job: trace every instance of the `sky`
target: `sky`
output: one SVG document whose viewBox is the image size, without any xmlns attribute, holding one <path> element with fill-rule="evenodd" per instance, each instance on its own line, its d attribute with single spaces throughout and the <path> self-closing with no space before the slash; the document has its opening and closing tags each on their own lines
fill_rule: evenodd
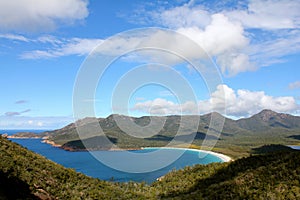
<svg viewBox="0 0 300 200">
<path fill-rule="evenodd" d="M 105 117 L 113 113 L 134 116 L 152 115 L 203 114 L 215 111 L 234 119 L 248 117 L 265 109 L 271 109 L 277 112 L 300 115 L 300 0 L 250 0 L 246 1 L 188 0 L 167 1 L 163 0 L 153 1 L 125 0 L 121 1 L 109 0 L 45 0 L 41 1 L 25 0 L 16 0 L 8 1 L 0 0 L 0 129 L 54 129 L 63 127 L 75 119 L 88 116 Z"/>
</svg>

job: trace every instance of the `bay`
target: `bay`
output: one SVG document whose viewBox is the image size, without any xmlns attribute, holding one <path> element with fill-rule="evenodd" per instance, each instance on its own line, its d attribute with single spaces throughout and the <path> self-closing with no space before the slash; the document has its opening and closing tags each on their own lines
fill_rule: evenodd
<svg viewBox="0 0 300 200">
<path fill-rule="evenodd" d="M 175 151 L 183 151 L 182 156 L 169 165 L 157 170 L 145 173 L 130 173 L 117 170 L 108 166 L 107 166 L 98 160 L 88 152 L 71 152 L 43 143 L 41 139 L 10 139 L 10 140 L 19 144 L 47 158 L 68 168 L 72 168 L 79 172 L 80 172 L 89 176 L 109 181 L 125 182 L 132 181 L 140 182 L 144 181 L 150 184 L 158 178 L 166 174 L 173 169 L 179 169 L 197 164 L 207 164 L 213 162 L 222 162 L 222 159 L 214 155 L 206 154 L 201 155 L 201 152 L 192 150 L 176 149 L 167 149 L 153 148 L 138 150 L 132 150 L 131 153 L 137 153 L 141 154 L 157 150 L 159 149 L 161 153 L 168 153 L 172 152 L 179 153 Z M 122 158 L 124 153 L 123 151 L 96 151 L 92 153 L 100 153 L 112 158 Z M 20 130 L 14 132 L 13 130 L 1 130 L 0 134 L 7 133 L 10 135 L 17 132 L 20 132 Z M 149 161 L 149 163 L 158 164 L 155 162 L 162 162 L 158 160 L 154 159 Z M 129 163 L 134 166 L 138 164 L 139 160 L 135 160 L 136 163 L 132 162 Z M 120 164 L 124 163 L 128 166 L 128 161 L 120 160 Z M 36 134 L 42 132 L 41 130 L 35 130 Z M 30 130 L 21 130 L 25 132 Z"/>
</svg>

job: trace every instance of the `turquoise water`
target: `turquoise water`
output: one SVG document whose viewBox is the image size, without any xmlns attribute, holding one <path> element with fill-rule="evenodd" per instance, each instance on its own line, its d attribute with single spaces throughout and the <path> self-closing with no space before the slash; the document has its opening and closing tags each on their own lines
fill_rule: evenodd
<svg viewBox="0 0 300 200">
<path fill-rule="evenodd" d="M 144 181 L 150 183 L 154 181 L 159 177 L 164 175 L 173 169 L 179 169 L 187 166 L 191 166 L 197 164 L 207 164 L 213 162 L 222 162 L 221 159 L 213 155 L 207 154 L 204 158 L 200 158 L 206 154 L 200 155 L 202 154 L 196 151 L 184 151 L 181 149 L 163 149 L 155 148 L 139 150 L 130 151 L 130 153 L 142 155 L 144 153 L 150 153 L 159 149 L 160 154 L 170 156 L 179 152 L 183 153 L 181 157 L 169 165 L 161 169 L 145 173 L 130 173 L 117 170 L 107 166 L 93 157 L 89 152 L 70 152 L 41 142 L 41 139 L 10 139 L 13 141 L 31 150 L 44 156 L 49 159 L 66 167 L 75 169 L 77 171 L 86 174 L 86 175 L 104 180 L 111 180 L 120 182 L 135 181 L 140 182 Z M 110 158 L 119 164 L 119 166 L 135 167 L 142 163 L 140 159 L 128 161 L 125 155 L 126 151 L 96 151 L 93 153 L 104 155 Z M 155 159 L 147 159 L 147 166 L 151 167 L 152 164 L 154 166 L 163 160 Z M 5 133 L 12 134 L 17 131 L 9 131 L 0 131 L 0 134 Z M 43 131 L 37 131 L 38 133 Z"/>
</svg>

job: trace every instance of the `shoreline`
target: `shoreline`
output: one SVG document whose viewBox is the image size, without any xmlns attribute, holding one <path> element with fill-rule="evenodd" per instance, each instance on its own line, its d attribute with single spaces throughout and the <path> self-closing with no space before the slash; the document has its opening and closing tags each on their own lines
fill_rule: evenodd
<svg viewBox="0 0 300 200">
<path fill-rule="evenodd" d="M 224 162 L 229 162 L 234 160 L 230 157 L 224 154 L 212 151 L 203 150 L 191 148 L 170 147 L 149 147 L 125 148 L 125 149 L 116 147 L 118 148 L 112 148 L 105 150 L 99 150 L 101 151 L 128 151 L 133 150 L 152 149 L 159 149 L 157 148 L 165 149 L 169 149 L 186 150 L 204 153 L 208 154 L 213 155 L 219 158 Z M 63 148 L 63 145 L 57 144 L 53 141 L 47 139 L 47 137 L 42 138 L 40 137 L 25 137 L 13 136 L 9 136 L 6 138 L 17 139 L 42 139 L 42 141 L 40 142 L 48 144 L 54 147 L 58 147 L 61 148 L 66 151 L 78 152 L 83 151 L 99 151 L 97 150 L 96 150 L 90 149 L 92 150 L 84 149 L 79 149 L 67 148 Z"/>
<path fill-rule="evenodd" d="M 44 139 L 40 142 L 48 144 L 54 147 L 62 147 L 62 145 L 57 144 L 53 141 L 51 141 L 47 139 Z"/>
<path fill-rule="evenodd" d="M 23 136 L 25 137 L 21 136 L 17 136 L 9 135 L 7 136 L 6 137 L 6 138 L 11 139 L 40 139 L 42 138 L 37 136 L 29 137 Z"/>
<path fill-rule="evenodd" d="M 185 150 L 186 152 L 186 150 L 198 152 L 209 154 L 213 155 L 219 158 L 224 162 L 229 162 L 234 160 L 230 157 L 224 154 L 215 152 L 213 151 L 202 150 L 198 149 L 188 148 L 172 147 L 145 147 L 141 149 L 158 149 L 156 148 L 170 149 Z"/>
</svg>

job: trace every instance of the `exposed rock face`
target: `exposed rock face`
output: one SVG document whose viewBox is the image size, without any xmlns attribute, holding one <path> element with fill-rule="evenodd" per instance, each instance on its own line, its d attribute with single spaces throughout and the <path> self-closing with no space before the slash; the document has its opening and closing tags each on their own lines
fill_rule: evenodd
<svg viewBox="0 0 300 200">
<path fill-rule="evenodd" d="M 278 119 L 284 120 L 290 118 L 288 117 L 292 117 L 292 116 L 287 114 L 281 113 L 277 113 L 271 110 L 265 110 L 261 111 L 261 112 L 257 114 L 264 122 L 268 122 L 275 119 L 275 118 Z"/>
</svg>

